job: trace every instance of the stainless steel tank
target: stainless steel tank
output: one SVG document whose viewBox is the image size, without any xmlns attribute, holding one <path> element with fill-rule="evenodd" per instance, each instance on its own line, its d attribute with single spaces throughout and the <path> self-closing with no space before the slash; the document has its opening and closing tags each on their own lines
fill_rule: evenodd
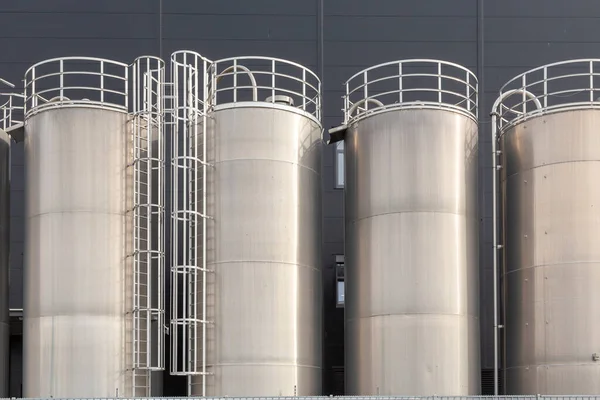
<svg viewBox="0 0 600 400">
<path fill-rule="evenodd" d="M 28 118 L 25 135 L 27 201 L 26 206 L 26 236 L 24 294 L 24 354 L 23 397 L 88 397 L 101 396 L 110 397 L 125 393 L 125 374 L 126 364 L 123 354 L 126 331 L 125 264 L 126 212 L 132 203 L 126 197 L 127 139 L 125 112 L 88 108 L 59 108 L 42 111 Z"/>
<path fill-rule="evenodd" d="M 210 272 L 206 301 L 211 327 L 206 339 L 206 369 L 209 374 L 203 385 L 203 376 L 194 376 L 191 383 L 191 395 L 247 397 L 321 395 L 322 286 L 321 281 L 321 181 L 320 174 L 322 135 L 318 78 L 303 67 L 286 61 L 256 57 L 220 60 L 211 64 L 212 81 L 218 96 L 208 100 L 215 107 L 208 114 L 206 127 L 208 172 L 206 190 L 209 220 L 205 241 L 207 267 Z M 277 85 L 273 86 L 276 73 L 287 73 L 308 82 L 309 78 L 316 82 L 312 88 L 290 89 L 289 97 L 280 95 L 292 82 L 277 76 Z M 237 81 L 226 79 L 238 73 Z"/>
<path fill-rule="evenodd" d="M 477 79 L 464 68 L 443 62 L 418 60 L 388 63 L 360 72 L 348 81 L 346 101 L 345 164 L 345 283 L 345 350 L 346 354 L 345 377 L 346 395 L 475 395 L 480 393 L 479 290 L 478 273 L 477 168 L 478 131 L 476 113 Z M 431 86 L 419 86 L 411 92 L 401 88 L 428 84 L 426 75 L 432 66 L 443 76 Z M 461 79 L 462 89 L 453 94 L 441 93 L 451 76 Z M 388 79 L 386 90 L 369 93 L 370 86 Z M 398 76 L 398 69 L 409 75 Z M 386 72 L 390 65 L 395 73 Z"/>
<path fill-rule="evenodd" d="M 500 151 L 503 231 L 500 244 L 504 244 L 503 274 L 505 310 L 505 361 L 506 393 L 512 395 L 596 395 L 600 393 L 600 248 L 600 190 L 596 182 L 600 171 L 600 114 L 597 93 L 590 86 L 589 68 L 599 68 L 600 59 L 560 63 L 537 68 L 513 79 L 500 92 L 506 99 L 499 103 L 510 109 L 500 115 Z M 581 73 L 585 82 L 570 77 L 568 73 Z M 519 92 L 510 97 L 511 87 L 518 87 Z M 547 78 L 549 83 L 539 84 L 540 76 Z"/>
<path fill-rule="evenodd" d="M 152 96 L 144 97 L 144 104 L 133 94 L 134 112 L 128 113 L 128 65 L 106 60 L 65 58 L 38 63 L 26 75 L 25 153 L 26 161 L 26 236 L 24 290 L 23 397 L 72 398 L 150 396 L 150 370 L 161 368 L 155 353 L 149 346 L 156 344 L 152 320 L 164 321 L 153 295 L 160 284 L 156 270 L 164 258 L 155 238 L 162 226 L 158 187 L 153 184 L 154 172 L 160 170 L 161 157 L 148 150 L 159 132 L 148 128 L 146 106 L 154 101 Z M 56 67 L 60 63 L 60 85 L 46 90 L 50 84 L 39 71 Z M 85 78 L 90 75 L 102 78 L 102 87 L 95 87 Z M 75 98 L 83 86 L 90 98 Z M 146 75 L 133 84 L 134 93 L 140 81 L 148 82 L 152 79 Z M 87 69 L 68 70 L 70 65 Z M 80 78 L 79 83 L 73 83 L 73 77 Z"/>
</svg>

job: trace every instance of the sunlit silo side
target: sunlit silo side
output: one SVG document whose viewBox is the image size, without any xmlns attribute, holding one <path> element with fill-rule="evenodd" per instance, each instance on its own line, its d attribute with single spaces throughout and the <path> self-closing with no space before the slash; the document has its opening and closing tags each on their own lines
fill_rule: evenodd
<svg viewBox="0 0 600 400">
<path fill-rule="evenodd" d="M 163 207 L 158 184 L 164 177 L 164 153 L 162 149 L 162 92 L 164 68 L 162 60 L 144 56 L 130 66 L 114 61 L 90 58 L 66 58 L 44 61 L 33 66 L 27 71 L 25 79 L 26 235 L 24 292 L 23 397 L 82 397 L 150 396 L 151 371 L 162 369 L 162 337 L 164 318 L 164 306 L 160 305 L 164 260 L 161 230 Z"/>
<path fill-rule="evenodd" d="M 536 68 L 514 78 L 503 87 L 493 110 L 497 131 L 493 137 L 500 151 L 493 159 L 499 170 L 501 207 L 497 208 L 499 232 L 495 245 L 501 248 L 504 314 L 502 323 L 505 327 L 504 358 L 506 394 L 533 395 L 600 394 L 600 277 L 600 191 L 597 182 L 600 171 L 600 95 L 599 84 L 600 60 L 578 60 L 557 63 Z"/>
<path fill-rule="evenodd" d="M 478 129 L 477 124 L 477 79 L 469 70 L 457 65 L 435 60 L 407 60 L 378 65 L 357 73 L 346 84 L 345 109 L 345 125 L 332 131 L 332 140 L 344 139 L 345 155 L 345 316 L 345 382 L 347 395 L 474 395 L 480 392 L 477 172 Z"/>
<path fill-rule="evenodd" d="M 206 104 L 187 104 L 199 110 L 196 121 L 183 122 L 184 126 L 195 126 L 186 137 L 199 137 L 192 148 L 199 149 L 194 156 L 210 165 L 200 170 L 203 183 L 191 188 L 200 195 L 188 194 L 207 207 L 197 212 L 207 215 L 203 240 L 197 241 L 206 251 L 197 258 L 201 285 L 196 288 L 180 284 L 177 290 L 194 294 L 200 338 L 185 345 L 195 354 L 188 364 L 197 368 L 191 380 L 190 393 L 196 396 L 300 396 L 321 394 L 321 296 L 320 242 L 321 234 L 320 171 L 322 136 L 320 121 L 320 86 L 318 78 L 306 68 L 288 61 L 257 57 L 241 57 L 206 63 Z M 181 70 L 175 82 L 191 82 L 195 79 Z M 181 334 L 185 328 L 193 339 L 192 327 L 185 327 L 181 321 L 174 321 Z M 199 67 L 201 76 L 204 61 L 194 62 Z M 184 246 L 182 250 L 190 256 L 190 246 Z M 198 94 L 193 84 L 188 89 Z M 197 94 L 185 97 L 193 101 Z"/>
</svg>

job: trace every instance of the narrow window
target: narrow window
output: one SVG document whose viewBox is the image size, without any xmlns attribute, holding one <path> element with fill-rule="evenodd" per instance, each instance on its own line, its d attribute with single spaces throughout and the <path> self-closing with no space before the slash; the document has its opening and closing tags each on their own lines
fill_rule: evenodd
<svg viewBox="0 0 600 400">
<path fill-rule="evenodd" d="M 345 283 L 344 260 L 344 255 L 336 255 L 336 307 L 340 308 L 344 308 L 345 300 Z"/>
<path fill-rule="evenodd" d="M 344 141 L 336 142 L 335 157 L 335 188 L 343 188 L 345 183 L 344 158 Z"/>
</svg>

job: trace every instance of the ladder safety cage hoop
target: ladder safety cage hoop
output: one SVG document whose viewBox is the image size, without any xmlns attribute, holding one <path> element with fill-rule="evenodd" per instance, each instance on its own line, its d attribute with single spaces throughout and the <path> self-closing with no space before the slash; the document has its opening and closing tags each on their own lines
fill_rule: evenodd
<svg viewBox="0 0 600 400">
<path fill-rule="evenodd" d="M 131 92 L 129 102 L 132 148 L 130 154 L 133 180 L 131 220 L 133 235 L 130 255 L 133 269 L 132 276 L 132 345 L 134 392 L 138 387 L 148 386 L 149 371 L 157 371 L 164 370 L 165 310 L 165 241 L 164 237 L 165 205 L 165 156 L 164 113 L 164 91 L 165 69 L 164 62 L 159 58 L 151 56 L 138 57 L 130 66 Z"/>
<path fill-rule="evenodd" d="M 45 109 L 64 107 L 82 107 L 108 109 L 119 111 L 128 111 L 129 81 L 129 65 L 112 60 L 90 57 L 64 57 L 45 60 L 35 64 L 26 71 L 24 79 L 24 113 L 26 117 Z"/>
<path fill-rule="evenodd" d="M 228 104 L 252 101 L 266 102 L 274 104 L 278 103 L 293 107 L 320 123 L 322 113 L 321 92 L 321 82 L 317 75 L 309 69 L 297 63 L 277 58 L 254 56 L 245 56 L 221 59 L 212 62 L 209 73 L 211 80 L 208 100 L 211 107 Z"/>
<path fill-rule="evenodd" d="M 478 80 L 474 73 L 467 68 L 457 64 L 444 61 L 428 59 L 410 59 L 383 63 L 365 69 L 357 73 L 347 80 L 345 84 L 345 93 L 343 97 L 344 125 L 350 124 L 368 115 L 393 109 L 440 109 L 457 111 L 477 121 L 478 115 Z"/>
<path fill-rule="evenodd" d="M 172 54 L 171 61 L 170 102 L 167 108 L 167 125 L 171 136 L 171 191 L 172 195 L 171 210 L 171 316 L 170 327 L 171 349 L 170 372 L 174 375 L 201 376 L 202 394 L 206 395 L 206 376 L 210 374 L 207 365 L 207 330 L 210 323 L 207 316 L 207 279 L 210 272 L 207 267 L 207 222 L 210 218 L 207 214 L 207 170 L 210 166 L 207 161 L 207 144 L 206 129 L 208 105 L 210 79 L 209 72 L 211 61 L 194 52 L 188 51 L 179 51 Z"/>
</svg>

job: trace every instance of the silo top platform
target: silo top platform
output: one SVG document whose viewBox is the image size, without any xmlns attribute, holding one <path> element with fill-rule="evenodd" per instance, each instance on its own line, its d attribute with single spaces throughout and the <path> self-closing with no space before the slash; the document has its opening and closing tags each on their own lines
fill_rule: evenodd
<svg viewBox="0 0 600 400">
<path fill-rule="evenodd" d="M 321 116 L 321 84 L 317 75 L 302 65 L 282 59 L 258 56 L 247 56 L 228 58 L 212 61 L 192 51 L 176 51 L 171 57 L 173 68 L 173 83 L 176 88 L 190 87 L 193 99 L 183 99 L 183 102 L 205 102 L 206 110 L 236 107 L 263 106 L 289 109 L 310 117 L 320 124 Z"/>
<path fill-rule="evenodd" d="M 499 96 L 492 108 L 492 113 L 498 120 L 498 126 L 501 134 L 511 127 L 532 117 L 560 111 L 583 109 L 600 109 L 600 59 L 579 59 L 553 63 L 532 69 L 514 77 L 503 86 L 500 90 Z"/>
<path fill-rule="evenodd" d="M 240 103 L 246 101 L 257 101 L 294 107 L 313 117 L 320 123 L 321 115 L 321 84 L 317 75 L 307 68 L 299 64 L 281 59 L 266 57 L 247 56 L 222 59 L 213 62 L 211 67 L 212 105 L 216 107 L 226 104 Z"/>
<path fill-rule="evenodd" d="M 465 114 L 476 121 L 478 105 L 478 82 L 476 76 L 468 69 L 460 65 L 444 61 L 425 59 L 411 59 L 384 63 L 370 67 L 359 72 L 353 76 L 345 83 L 344 110 L 344 126 L 370 115 L 395 109 L 425 108 L 450 110 Z"/>
<path fill-rule="evenodd" d="M 164 74 L 164 62 L 159 58 L 151 56 L 140 56 L 131 64 L 106 59 L 90 57 L 64 57 L 45 60 L 33 65 L 26 71 L 24 81 L 24 113 L 26 118 L 42 110 L 66 107 L 88 107 L 127 112 L 155 112 L 145 109 L 156 99 L 162 97 L 162 86 L 155 82 L 158 76 Z"/>
</svg>

